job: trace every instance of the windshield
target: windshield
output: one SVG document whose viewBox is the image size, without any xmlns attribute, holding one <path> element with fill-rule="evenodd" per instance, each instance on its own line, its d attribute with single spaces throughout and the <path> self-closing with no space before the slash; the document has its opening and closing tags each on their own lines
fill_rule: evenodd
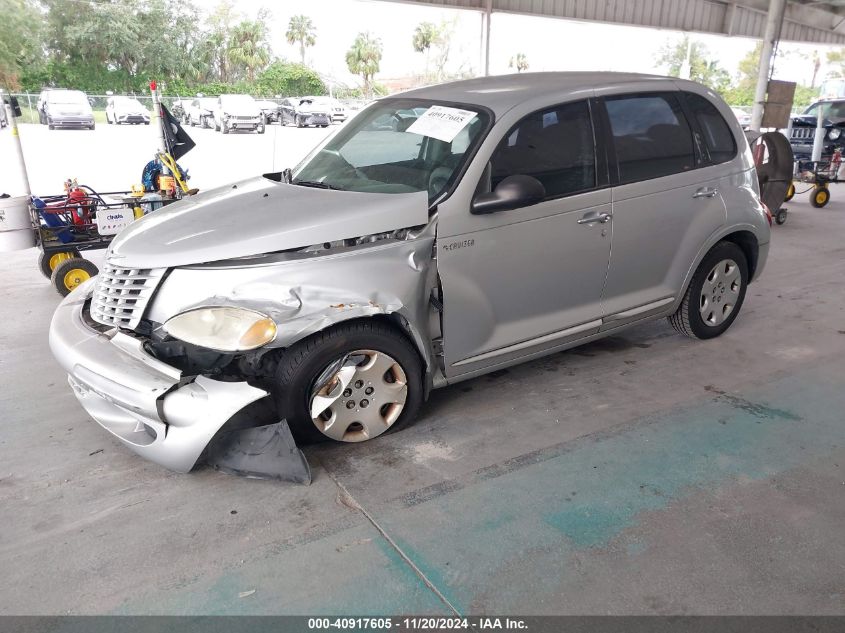
<svg viewBox="0 0 845 633">
<path fill-rule="evenodd" d="M 447 190 L 461 171 L 472 150 L 480 141 L 489 121 L 489 116 L 479 108 L 471 106 L 461 107 L 443 105 L 428 101 L 404 99 L 388 99 L 372 104 L 309 156 L 295 169 L 293 182 L 360 192 L 399 193 L 426 191 L 431 201 Z"/>
<path fill-rule="evenodd" d="M 89 105 L 87 99 L 84 94 L 80 92 L 63 91 L 59 92 L 49 93 L 47 100 L 52 103 L 56 104 Z"/>
<path fill-rule="evenodd" d="M 119 97 L 114 99 L 114 103 L 116 106 L 125 107 L 123 108 L 132 107 L 142 109 L 144 108 L 139 101 L 133 98 L 125 97 Z"/>
<path fill-rule="evenodd" d="M 841 102 L 831 102 L 814 104 L 805 110 L 804 114 L 809 115 L 818 116 L 817 110 L 820 105 L 822 106 L 822 118 L 841 119 L 845 119 L 845 101 Z"/>
<path fill-rule="evenodd" d="M 203 98 L 198 101 L 198 106 L 204 109 L 211 110 L 215 108 L 216 104 L 216 100 L 212 98 Z"/>
<path fill-rule="evenodd" d="M 221 103 L 229 106 L 240 105 L 247 105 L 252 106 L 256 104 L 252 96 L 248 95 L 225 95 L 221 97 Z"/>
</svg>

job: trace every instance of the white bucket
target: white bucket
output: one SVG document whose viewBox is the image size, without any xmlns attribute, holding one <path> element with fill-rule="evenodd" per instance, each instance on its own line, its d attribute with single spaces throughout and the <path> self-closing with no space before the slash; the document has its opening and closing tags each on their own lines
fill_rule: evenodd
<svg viewBox="0 0 845 633">
<path fill-rule="evenodd" d="M 26 195 L 8 198 L 0 198 L 0 252 L 6 252 L 26 249 L 35 246 L 35 232 L 32 225 L 29 209 L 29 199 Z"/>
</svg>

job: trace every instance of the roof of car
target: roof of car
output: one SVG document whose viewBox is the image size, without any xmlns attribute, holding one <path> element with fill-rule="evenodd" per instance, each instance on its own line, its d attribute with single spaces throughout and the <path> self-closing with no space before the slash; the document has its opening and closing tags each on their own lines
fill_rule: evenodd
<svg viewBox="0 0 845 633">
<path fill-rule="evenodd" d="M 545 94 L 558 94 L 562 90 L 575 90 L 601 87 L 611 84 L 638 83 L 652 81 L 656 83 L 675 80 L 671 77 L 634 73 L 600 72 L 536 72 L 483 77 L 429 86 L 400 93 L 391 97 L 420 98 L 483 105 L 500 114 L 530 98 L 539 97 Z"/>
</svg>

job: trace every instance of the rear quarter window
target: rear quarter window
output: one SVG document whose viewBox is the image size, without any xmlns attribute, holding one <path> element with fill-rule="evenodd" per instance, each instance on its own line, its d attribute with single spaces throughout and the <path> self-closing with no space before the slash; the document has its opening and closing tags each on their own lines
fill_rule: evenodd
<svg viewBox="0 0 845 633">
<path fill-rule="evenodd" d="M 697 123 L 702 136 L 704 145 L 709 155 L 709 163 L 721 163 L 729 161 L 736 155 L 737 149 L 734 137 L 729 126 L 713 104 L 702 96 L 692 93 L 685 93 L 685 98 L 690 111 Z"/>
</svg>

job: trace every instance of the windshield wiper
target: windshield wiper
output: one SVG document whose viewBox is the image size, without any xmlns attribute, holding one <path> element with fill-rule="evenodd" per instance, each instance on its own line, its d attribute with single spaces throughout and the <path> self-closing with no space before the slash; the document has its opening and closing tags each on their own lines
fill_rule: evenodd
<svg viewBox="0 0 845 633">
<path fill-rule="evenodd" d="M 290 182 L 295 185 L 317 188 L 344 191 L 345 189 L 328 183 L 317 181 L 295 179 Z"/>
</svg>

